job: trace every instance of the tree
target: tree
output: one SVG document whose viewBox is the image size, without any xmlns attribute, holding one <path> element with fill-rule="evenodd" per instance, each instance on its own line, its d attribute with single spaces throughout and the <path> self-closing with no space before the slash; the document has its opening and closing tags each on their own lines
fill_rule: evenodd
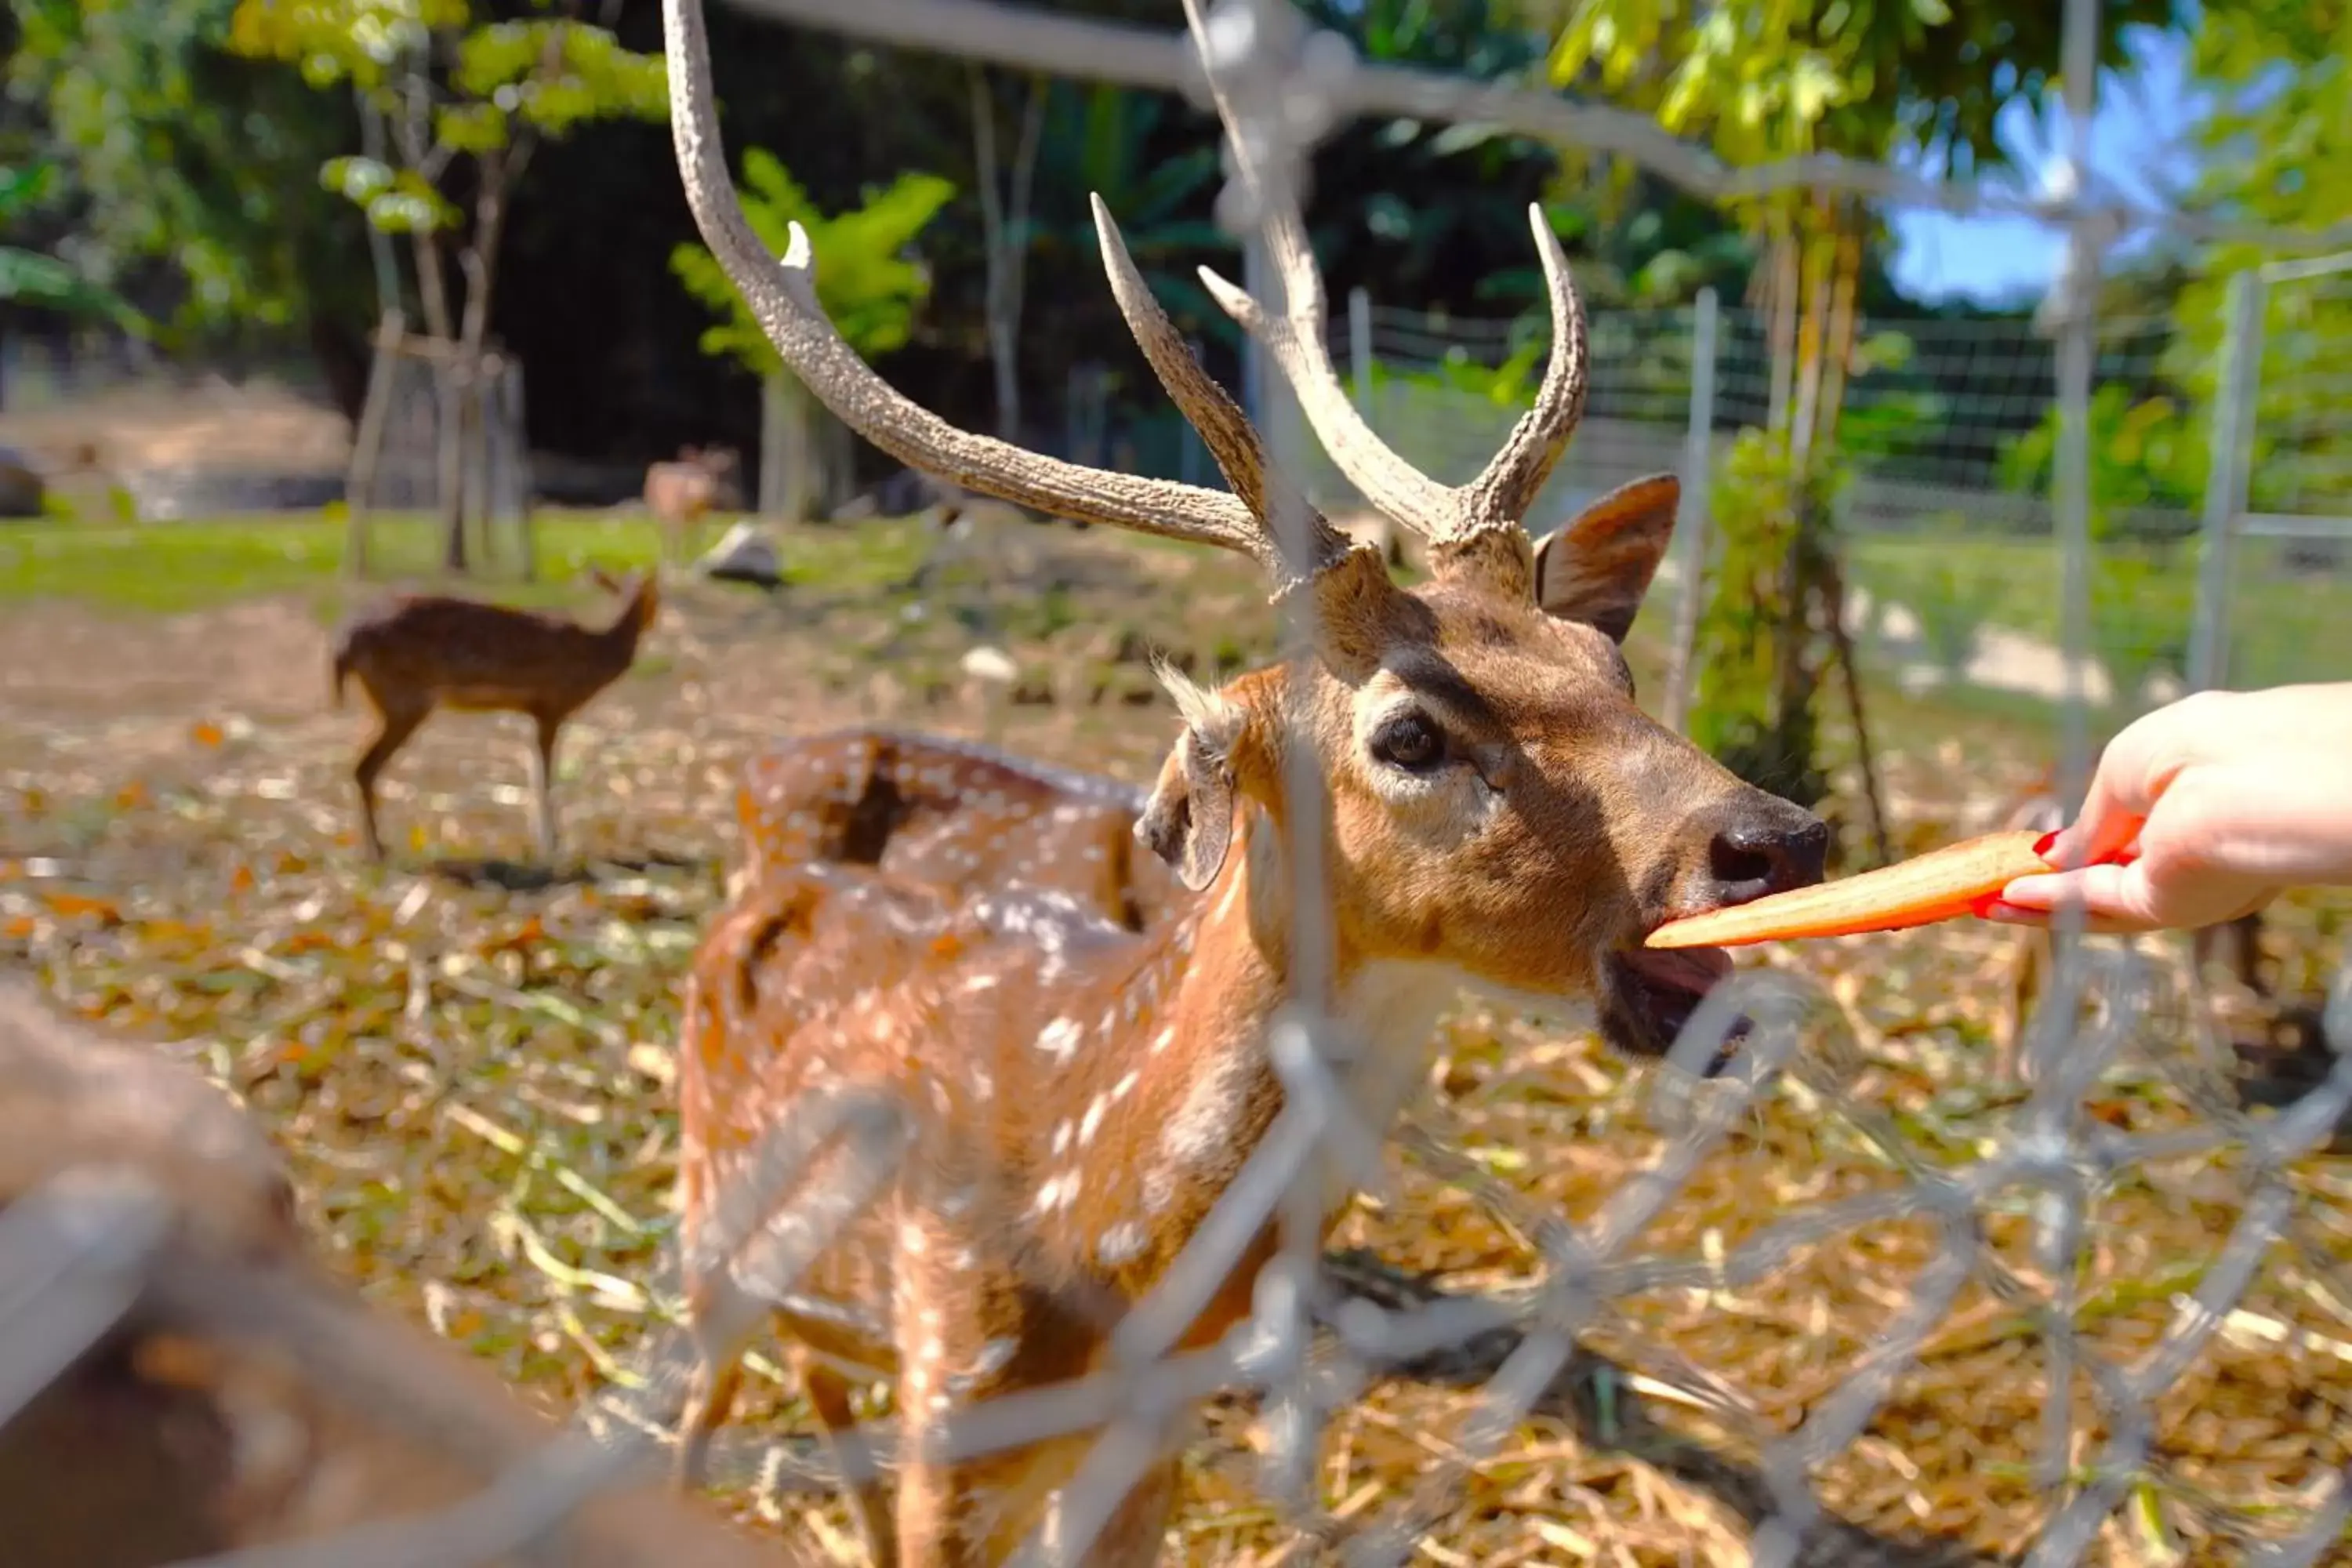
<svg viewBox="0 0 2352 1568">
<path fill-rule="evenodd" d="M 948 181 L 927 174 L 904 174 L 857 208 L 829 216 L 821 213 L 775 155 L 754 146 L 743 154 L 742 205 L 754 233 L 777 255 L 784 254 L 794 221 L 809 235 L 818 300 L 848 345 L 868 361 L 902 346 L 908 338 L 916 307 L 929 296 L 929 275 L 906 252 L 955 191 Z M 672 268 L 692 296 L 726 318 L 700 338 L 705 353 L 732 358 L 760 378 L 771 408 L 780 412 L 774 441 L 762 440 L 763 488 L 782 483 L 778 509 L 795 519 L 807 516 L 811 498 L 825 492 L 814 433 L 821 406 L 792 375 L 716 258 L 700 244 L 683 243 L 672 253 Z"/>
<path fill-rule="evenodd" d="M 487 347 L 494 287 L 513 192 L 541 141 L 563 138 L 584 123 L 609 117 L 656 121 L 667 116 L 667 79 L 660 57 L 624 50 L 609 29 L 563 15 L 478 22 L 468 0 L 238 0 L 229 37 L 238 53 L 295 65 L 312 87 L 355 90 L 362 116 L 378 117 L 394 157 L 350 154 L 330 160 L 320 174 L 326 185 L 359 207 L 372 228 L 411 239 L 418 293 L 427 332 L 448 346 L 440 417 L 443 427 L 439 480 L 448 569 L 467 568 L 466 475 L 484 435 L 479 365 Z M 453 311 L 446 267 L 451 237 L 463 289 L 461 307 Z M 470 217 L 449 198 L 461 174 L 470 180 Z"/>
<path fill-rule="evenodd" d="M 1668 132 L 1707 138 L 1723 159 L 1739 165 L 1821 152 L 1882 163 L 1907 153 L 1930 173 L 1975 173 L 2006 161 L 1995 120 L 2012 102 L 2045 114 L 2056 99 L 2063 8 L 1982 0 L 1847 0 L 1824 7 L 1801 0 L 1560 0 L 1551 61 L 1556 82 L 1591 84 L 1649 110 Z M 1747 498 L 1722 517 L 1721 552 L 1700 634 L 1696 736 L 1756 782 L 1808 799 L 1825 794 L 1813 706 L 1831 661 L 1843 664 L 1857 725 L 1861 708 L 1842 624 L 1843 576 L 1827 531 L 1839 413 L 1853 356 L 1866 261 L 1884 238 L 1879 216 L 1858 196 L 1794 190 L 1739 202 L 1733 212 L 1765 247 L 1750 300 L 1765 312 L 1772 359 L 1767 436 L 1777 451 L 1742 450 Z M 2129 0 L 2102 6 L 2101 59 L 2119 63 L 2125 26 L 2173 22 L 2172 0 Z M 1767 520 L 1759 496 L 1793 513 Z"/>
<path fill-rule="evenodd" d="M 2318 227 L 2352 216 L 2352 0 L 2206 0 L 2202 25 L 2193 37 L 2189 67 L 2211 106 L 2196 132 L 2205 154 L 2183 206 L 2216 216 L 2290 227 Z M 2254 446 L 2250 500 L 2255 510 L 2340 513 L 2352 509 L 2352 467 L 2342 460 L 2342 432 L 2352 424 L 2352 385 L 2342 374 L 2345 343 L 2352 341 L 2352 273 L 2309 281 L 2281 281 L 2267 291 L 2261 371 L 2253 412 Z M 2280 258 L 2252 245 L 2230 241 L 2203 247 L 2178 300 L 2179 324 L 2168 367 L 2194 402 L 2201 426 L 2212 429 L 2231 277 Z M 2305 550 L 2306 559 L 2323 559 L 2326 552 Z"/>
<path fill-rule="evenodd" d="M 0 300 L 18 307 L 52 311 L 81 319 L 101 319 L 135 333 L 146 330 L 145 321 L 120 294 L 85 277 L 64 259 L 15 246 L 0 246 Z M 11 226 L 25 214 L 38 205 L 55 184 L 56 165 L 44 163 L 23 169 L 0 166 L 0 227 Z"/>
<path fill-rule="evenodd" d="M 293 73 L 231 53 L 227 35 L 236 0 L 12 0 L 6 16 L 16 34 L 5 68 L 13 125 L 11 158 L 56 165 L 39 216 L 20 215 L 27 232 L 73 259 L 81 276 L 107 285 L 140 307 L 166 343 L 238 351 L 309 340 L 346 405 L 354 410 L 364 367 L 358 333 L 364 310 L 359 253 L 311 174 L 349 133 L 349 106 L 309 91 Z"/>
</svg>

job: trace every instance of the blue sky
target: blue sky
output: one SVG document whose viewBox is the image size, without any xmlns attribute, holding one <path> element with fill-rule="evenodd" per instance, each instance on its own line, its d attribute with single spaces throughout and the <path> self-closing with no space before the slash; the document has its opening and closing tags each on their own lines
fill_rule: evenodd
<svg viewBox="0 0 2352 1568">
<path fill-rule="evenodd" d="M 2163 205 L 2167 187 L 2183 184 L 2195 168 L 2184 141 L 2194 110 L 2186 71 L 2186 41 L 2177 35 L 2136 29 L 2126 40 L 2135 63 L 2103 78 L 2092 132 L 2094 177 L 2142 204 Z M 1899 246 L 1893 269 L 1896 283 L 1914 297 L 1932 300 L 1960 297 L 2004 304 L 2041 294 L 2054 279 L 2065 241 L 2060 232 L 2026 218 L 1991 217 L 1957 218 L 1937 211 L 1896 210 L 1887 215 Z M 2046 130 L 2019 105 L 2005 116 L 2000 133 L 2019 163 L 2017 178 L 2035 189 L 2047 175 L 2066 138 L 2063 111 Z"/>
</svg>

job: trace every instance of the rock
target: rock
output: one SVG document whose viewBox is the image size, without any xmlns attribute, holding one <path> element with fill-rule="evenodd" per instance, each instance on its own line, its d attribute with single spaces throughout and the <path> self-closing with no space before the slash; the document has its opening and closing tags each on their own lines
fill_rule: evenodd
<svg viewBox="0 0 2352 1568">
<path fill-rule="evenodd" d="M 973 647 L 966 653 L 961 661 L 961 668 L 966 675 L 978 679 L 1008 684 L 1016 680 L 1021 673 L 1013 659 L 1001 649 L 982 646 Z"/>
<path fill-rule="evenodd" d="M 773 542 L 756 523 L 747 521 L 736 524 L 697 563 L 697 572 L 710 580 L 750 584 L 772 590 L 782 587 L 783 581 L 779 555 Z"/>
</svg>

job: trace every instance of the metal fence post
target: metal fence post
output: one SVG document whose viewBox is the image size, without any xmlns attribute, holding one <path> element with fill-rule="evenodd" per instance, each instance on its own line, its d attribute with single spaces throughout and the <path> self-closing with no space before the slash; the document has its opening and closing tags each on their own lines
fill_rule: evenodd
<svg viewBox="0 0 2352 1568">
<path fill-rule="evenodd" d="M 1664 705 L 1664 722 L 1677 732 L 1685 731 L 1690 698 L 1710 517 L 1707 492 L 1711 466 L 1712 430 L 1717 365 L 1718 295 L 1711 286 L 1701 289 L 1696 300 L 1693 330 L 1691 396 L 1681 476 L 1677 597 Z"/>
<path fill-rule="evenodd" d="M 2189 687 L 2194 691 L 2220 687 L 2228 678 L 2230 613 L 2235 535 L 2248 501 L 2266 287 L 2254 269 L 2233 274 L 2228 286 L 2209 468 L 2200 548 L 2199 579 L 2189 658 Z"/>
</svg>

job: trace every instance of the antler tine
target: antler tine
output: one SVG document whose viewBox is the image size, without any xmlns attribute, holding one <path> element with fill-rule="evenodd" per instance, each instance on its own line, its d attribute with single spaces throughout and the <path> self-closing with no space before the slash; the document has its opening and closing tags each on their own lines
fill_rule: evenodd
<svg viewBox="0 0 2352 1568">
<path fill-rule="evenodd" d="M 1236 497 L 1276 534 L 1281 517 L 1302 519 L 1307 535 L 1305 559 L 1292 561 L 1281 539 L 1273 540 L 1283 570 L 1299 581 L 1342 558 L 1352 546 L 1348 537 L 1333 527 L 1304 494 L 1268 461 L 1262 439 L 1241 406 L 1200 366 L 1151 293 L 1124 243 L 1121 233 L 1098 193 L 1089 195 L 1106 270 L 1116 300 L 1137 342 L 1167 392 L 1200 434 Z"/>
<path fill-rule="evenodd" d="M 1204 268 L 1201 279 L 1222 308 L 1272 353 L 1334 463 L 1375 507 L 1434 542 L 1457 542 L 1488 531 L 1520 527 L 1520 518 L 1555 467 L 1585 405 L 1585 321 L 1565 259 L 1538 205 L 1529 206 L 1551 302 L 1555 346 L 1538 397 L 1483 472 L 1470 484 L 1453 488 L 1429 478 L 1382 441 L 1356 409 L 1328 357 L 1325 289 L 1296 201 L 1287 192 L 1273 190 L 1216 68 L 1199 0 L 1183 0 L 1184 10 L 1238 172 L 1260 207 L 1270 254 L 1284 293 L 1285 314 L 1277 319 L 1235 285 Z"/>
<path fill-rule="evenodd" d="M 1528 218 L 1544 270 L 1554 340 L 1546 372 L 1534 400 L 1485 469 L 1463 491 L 1472 510 L 1481 517 L 1522 520 L 1556 467 L 1585 410 L 1589 383 L 1587 324 L 1580 299 L 1570 277 L 1567 259 L 1538 204 L 1529 203 Z"/>
<path fill-rule="evenodd" d="M 786 256 L 779 262 L 751 231 L 726 168 L 712 87 L 708 39 L 700 0 L 664 0 L 664 15 L 675 150 L 688 203 L 701 235 L 786 363 L 822 403 L 864 437 L 905 463 L 982 492 L 1058 515 L 1237 550 L 1276 568 L 1272 543 L 1260 519 L 1238 498 L 1207 489 L 1075 465 L 958 428 L 912 402 L 872 371 L 841 338 L 815 298 L 807 235 L 794 223 Z"/>
</svg>

